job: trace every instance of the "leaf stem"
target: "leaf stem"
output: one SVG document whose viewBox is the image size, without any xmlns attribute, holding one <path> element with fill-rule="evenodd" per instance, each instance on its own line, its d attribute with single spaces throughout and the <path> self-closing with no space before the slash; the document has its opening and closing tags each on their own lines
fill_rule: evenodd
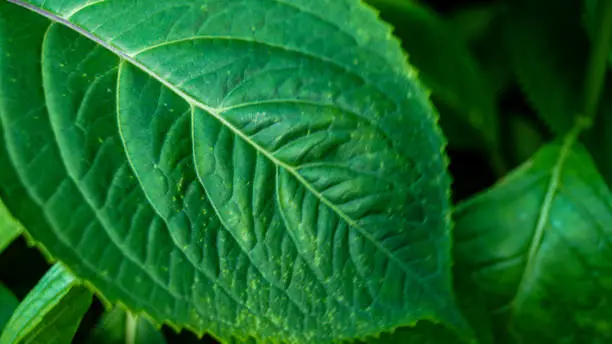
<svg viewBox="0 0 612 344">
<path fill-rule="evenodd" d="M 137 320 L 137 316 L 133 315 L 128 311 L 125 312 L 126 316 L 126 320 L 125 327 L 126 325 L 125 334 L 125 343 L 128 344 L 132 344 L 136 343 L 136 334 Z"/>
<path fill-rule="evenodd" d="M 597 114 L 597 110 L 603 87 L 605 78 L 608 56 L 612 42 L 612 0 L 600 0 L 598 6 L 599 20 L 596 21 L 598 24 L 595 31 L 594 44 L 589 60 L 588 69 L 586 77 L 584 111 L 582 115 L 589 119 L 591 123 Z"/>
</svg>

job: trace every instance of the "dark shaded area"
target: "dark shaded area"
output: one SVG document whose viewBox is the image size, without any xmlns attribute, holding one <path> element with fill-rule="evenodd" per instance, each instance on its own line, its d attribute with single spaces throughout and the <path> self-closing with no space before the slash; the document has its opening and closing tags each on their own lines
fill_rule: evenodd
<svg viewBox="0 0 612 344">
<path fill-rule="evenodd" d="M 86 343 L 90 335 L 97 325 L 104 311 L 104 307 L 100 300 L 96 297 L 94 297 L 92 304 L 88 311 L 85 315 L 81 322 L 80 326 L 74 338 L 73 343 Z"/>
<path fill-rule="evenodd" d="M 467 6 L 472 6 L 485 5 L 494 3 L 499 1 L 487 0 L 428 0 L 424 1 L 422 0 L 421 3 L 425 3 L 437 12 L 442 14 L 450 12 L 463 8 Z"/>
<path fill-rule="evenodd" d="M 472 195 L 489 187 L 495 182 L 496 178 L 494 173 L 489 164 L 488 160 L 482 153 L 469 151 L 449 149 L 447 151 L 450 161 L 449 169 L 452 179 L 452 201 L 456 204 L 468 198 Z"/>
<path fill-rule="evenodd" d="M 209 336 L 205 336 L 200 340 L 198 340 L 197 336 L 190 332 L 186 331 L 182 331 L 181 333 L 177 333 L 172 329 L 164 325 L 163 332 L 169 344 L 176 343 L 187 344 L 194 343 L 211 344 L 215 344 L 218 342 Z"/>
<path fill-rule="evenodd" d="M 50 266 L 38 250 L 28 246 L 25 239 L 22 237 L 16 240 L 0 254 L 0 281 L 4 284 L 21 300 L 25 297 L 30 290 L 34 287 L 46 272 Z"/>
</svg>

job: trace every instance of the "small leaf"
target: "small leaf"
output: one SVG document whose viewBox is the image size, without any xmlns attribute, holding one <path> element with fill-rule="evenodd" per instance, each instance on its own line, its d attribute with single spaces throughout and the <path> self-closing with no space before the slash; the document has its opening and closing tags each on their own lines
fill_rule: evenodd
<svg viewBox="0 0 612 344">
<path fill-rule="evenodd" d="M 420 71 L 420 76 L 425 85 L 431 89 L 434 99 L 450 107 L 455 113 L 441 112 L 442 116 L 456 116 L 475 129 L 477 133 L 488 145 L 498 146 L 498 120 L 494 97 L 483 73 L 460 33 L 455 32 L 450 25 L 440 18 L 434 12 L 423 6 L 396 0 L 368 0 L 367 2 L 381 11 L 380 16 L 395 27 L 394 33 L 399 37 L 410 58 L 411 63 Z M 445 133 L 450 136 L 450 144 L 459 141 L 461 146 L 462 135 L 452 135 L 454 120 L 447 120 L 443 118 L 441 122 Z"/>
<path fill-rule="evenodd" d="M 87 343 L 95 344 L 165 344 L 166 342 L 161 332 L 150 322 L 146 319 L 140 316 L 135 316 L 128 313 L 119 307 L 116 307 L 112 310 L 104 313 L 99 323 L 94 330 L 91 338 Z"/>
<path fill-rule="evenodd" d="M 90 306 L 93 294 L 84 287 L 78 285 L 78 281 L 63 267 L 59 264 L 55 264 L 45 275 L 21 303 L 15 311 L 0 338 L 0 344 L 35 343 L 47 343 L 66 344 L 71 343 L 73 337 L 83 316 Z"/>
<path fill-rule="evenodd" d="M 4 204 L 0 198 L 0 253 L 7 247 L 22 233 L 22 229 L 21 225 L 17 222 L 6 208 Z"/>
<path fill-rule="evenodd" d="M 459 206 L 456 212 L 455 249 L 456 265 L 455 272 L 456 276 L 470 276 L 473 284 L 483 296 L 499 342 L 515 341 L 525 343 L 580 343 L 609 342 L 612 338 L 612 229 L 612 194 L 603 181 L 585 149 L 568 139 L 562 144 L 551 144 L 543 148 L 530 160 L 490 190 Z"/>
<path fill-rule="evenodd" d="M 15 295 L 4 285 L 0 282 L 0 335 L 1 335 L 6 324 L 9 320 L 14 311 L 19 305 L 19 301 Z"/>
</svg>

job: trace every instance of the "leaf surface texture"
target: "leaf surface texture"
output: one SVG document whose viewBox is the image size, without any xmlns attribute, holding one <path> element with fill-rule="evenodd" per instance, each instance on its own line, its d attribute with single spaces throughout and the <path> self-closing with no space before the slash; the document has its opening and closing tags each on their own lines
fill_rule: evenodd
<svg viewBox="0 0 612 344">
<path fill-rule="evenodd" d="M 612 219 L 612 194 L 597 171 L 591 158 L 582 146 L 567 141 L 546 146 L 531 159 L 493 188 L 460 206 L 456 213 L 456 274 L 470 276 L 476 290 L 469 290 L 471 294 L 481 293 L 493 322 L 498 341 L 527 343 L 556 342 L 580 343 L 585 342 L 603 343 L 612 339 L 612 314 L 609 305 L 612 294 L 612 248 L 610 226 Z"/>
<path fill-rule="evenodd" d="M 67 344 L 71 343 L 74 335 L 83 316 L 90 306 L 92 299 L 92 293 L 84 287 L 79 285 L 78 280 L 60 264 L 55 264 L 43 277 L 18 306 L 4 330 L 0 339 L 0 343 L 5 344 L 30 343 L 40 343 Z"/>
<path fill-rule="evenodd" d="M 43 212 L 45 218 L 26 226 L 32 237 L 112 302 L 119 302 L 158 321 L 228 340 L 233 338 L 299 342 L 321 342 L 362 337 L 428 318 L 455 327 L 463 326 L 450 292 L 448 180 L 442 140 L 432 109 L 397 43 L 371 10 L 354 0 L 170 1 L 33 1 L 18 2 L 41 16 L 7 3 L 0 3 L 0 49 L 20 53 L 0 57 L 0 107 L 8 156 L 31 201 Z"/>
</svg>

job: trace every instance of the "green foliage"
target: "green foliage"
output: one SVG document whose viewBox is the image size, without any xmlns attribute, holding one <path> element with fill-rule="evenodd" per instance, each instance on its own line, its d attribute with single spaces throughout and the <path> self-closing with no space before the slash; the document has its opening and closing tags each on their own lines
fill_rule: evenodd
<svg viewBox="0 0 612 344">
<path fill-rule="evenodd" d="M 352 0 L 336 1 L 250 2 L 228 6 L 228 1 L 178 1 L 163 3 L 151 0 L 130 3 L 127 7 L 119 1 L 17 2 L 37 13 L 2 2 L 2 50 L 21 52 L 2 56 L 0 109 L 10 161 L 36 206 L 43 209 L 46 223 L 26 227 L 35 241 L 99 291 L 110 303 L 118 302 L 157 321 L 223 339 L 270 339 L 294 342 L 324 342 L 367 337 L 426 319 L 459 329 L 464 326 L 450 289 L 449 186 L 441 136 L 435 125 L 435 115 L 397 43 L 370 9 Z M 272 14 L 286 19 L 265 23 Z M 239 17 L 243 25 L 229 25 Z"/>
<path fill-rule="evenodd" d="M 19 304 L 19 300 L 17 298 L 7 287 L 0 283 L 0 336 L 4 328 L 7 323 L 15 310 Z"/>
<path fill-rule="evenodd" d="M 88 341 L 89 344 L 122 344 L 126 343 L 133 344 L 165 344 L 166 342 L 162 335 L 151 322 L 142 317 L 138 317 L 130 314 L 118 307 L 105 313 L 93 332 L 92 336 Z"/>
<path fill-rule="evenodd" d="M 456 211 L 455 252 L 457 273 L 470 276 L 483 294 L 498 337 L 509 336 L 518 342 L 529 343 L 557 342 L 576 343 L 590 342 L 595 338 L 605 341 L 612 340 L 612 310 L 608 299 L 612 292 L 612 240 L 612 228 L 608 225 L 612 220 L 612 195 L 600 176 L 587 152 L 580 146 L 572 147 L 571 136 L 564 144 L 554 143 L 543 148 L 536 155 L 490 190 L 459 206 Z"/>
<path fill-rule="evenodd" d="M 419 77 L 432 91 L 433 97 L 449 109 L 442 112 L 442 126 L 446 135 L 450 135 L 451 144 L 457 142 L 457 146 L 469 146 L 483 143 L 495 150 L 498 145 L 498 121 L 493 92 L 475 58 L 466 41 L 489 23 L 484 18 L 473 18 L 462 20 L 456 17 L 455 22 L 448 23 L 429 9 L 419 4 L 398 0 L 367 0 L 371 4 L 380 9 L 382 18 L 393 24 L 396 28 L 394 33 L 400 38 L 403 47 L 410 57 L 410 61 L 420 72 Z M 469 136 L 463 134 L 465 129 L 473 131 L 476 136 L 480 136 L 481 140 L 470 143 Z M 468 22 L 477 27 L 468 27 Z M 452 116 L 443 116 L 448 112 Z"/>
<path fill-rule="evenodd" d="M 78 285 L 79 281 L 60 264 L 55 264 L 18 306 L 4 330 L 0 339 L 0 344 L 21 343 L 55 343 L 59 344 L 70 343 L 84 314 L 90 306 L 93 294 L 84 287 Z"/>
<path fill-rule="evenodd" d="M 429 0 L 0 0 L 0 343 L 190 343 L 214 341 L 225 343 L 435 343 L 606 343 L 612 341 L 612 105 L 612 1 L 497 0 L 486 4 Z M 29 258 L 17 265 L 9 258 L 28 256 L 24 242 L 44 253 L 43 276 L 33 274 Z"/>
<path fill-rule="evenodd" d="M 584 92 L 583 92 L 589 47 L 585 32 L 583 32 L 580 20 L 581 5 L 579 1 L 567 0 L 559 0 L 553 8 L 544 1 L 518 0 L 513 2 L 509 6 L 505 30 L 512 62 L 519 81 L 528 98 L 533 104 L 538 114 L 556 134 L 564 134 L 573 126 L 573 118 L 582 111 Z"/>
<path fill-rule="evenodd" d="M 5 207 L 3 202 L 0 199 L 0 253 L 14 240 L 21 234 L 22 230 L 21 226 L 12 216 L 9 211 Z"/>
</svg>

